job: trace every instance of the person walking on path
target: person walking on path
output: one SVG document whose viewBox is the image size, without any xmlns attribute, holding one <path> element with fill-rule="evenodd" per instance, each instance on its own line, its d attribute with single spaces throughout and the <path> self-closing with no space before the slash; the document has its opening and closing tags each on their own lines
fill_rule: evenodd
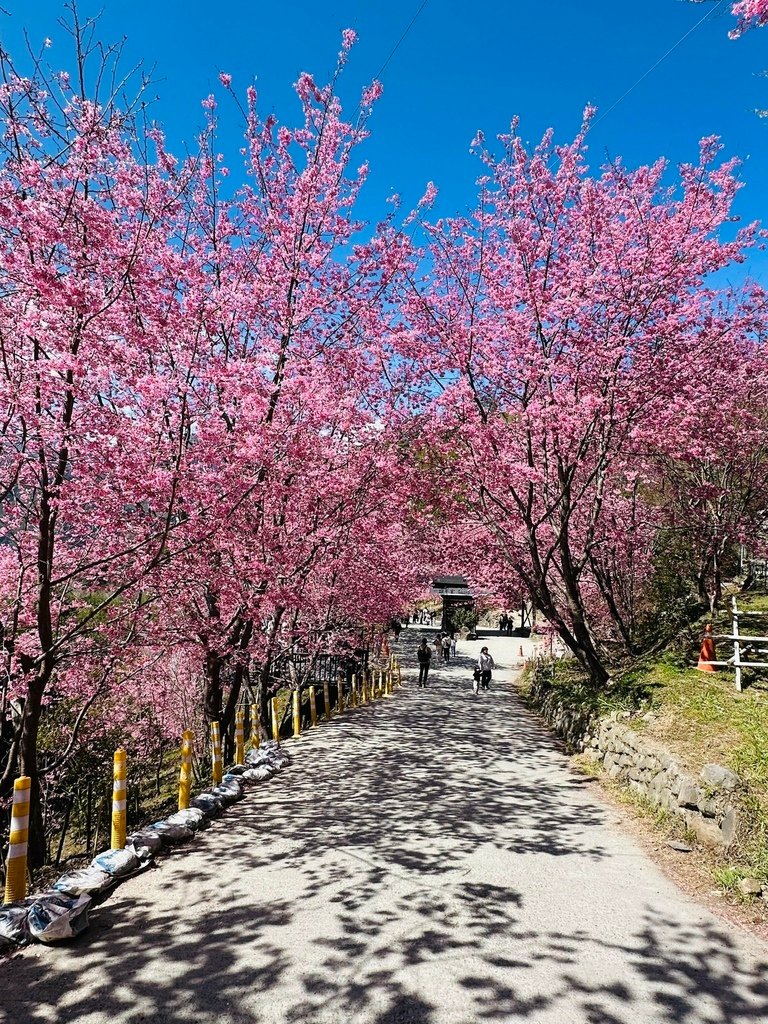
<svg viewBox="0 0 768 1024">
<path fill-rule="evenodd" d="M 451 649 L 451 639 L 447 633 L 442 636 L 442 653 L 443 661 L 447 663 L 450 661 Z"/>
<path fill-rule="evenodd" d="M 437 633 L 432 643 L 434 647 L 435 658 L 435 662 L 439 662 L 442 656 L 442 633 Z"/>
<path fill-rule="evenodd" d="M 432 653 L 427 644 L 426 638 L 422 638 L 421 642 L 417 650 L 417 659 L 419 666 L 419 677 L 418 684 L 419 688 L 427 686 L 427 681 Z"/>
<path fill-rule="evenodd" d="M 488 690 L 490 681 L 492 676 L 492 671 L 496 666 L 493 658 L 490 654 L 487 646 L 483 646 L 479 655 L 476 667 L 476 672 L 479 672 L 479 680 L 476 679 L 475 687 L 473 687 L 477 693 L 477 686 L 478 682 L 481 689 Z"/>
</svg>

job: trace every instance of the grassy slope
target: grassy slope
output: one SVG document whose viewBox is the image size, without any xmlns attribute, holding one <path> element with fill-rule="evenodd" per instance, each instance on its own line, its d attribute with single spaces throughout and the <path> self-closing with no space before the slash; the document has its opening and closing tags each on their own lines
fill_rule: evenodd
<svg viewBox="0 0 768 1024">
<path fill-rule="evenodd" d="M 609 693 L 593 693 L 570 663 L 559 664 L 554 682 L 567 701 L 605 714 L 616 711 L 628 713 L 625 724 L 664 745 L 695 774 L 705 764 L 715 762 L 737 771 L 744 784 L 739 796 L 742 823 L 739 841 L 712 866 L 720 884 L 735 886 L 740 877 L 750 876 L 768 880 L 768 670 L 744 674 L 744 691 L 736 691 L 733 672 L 725 669 L 716 673 L 699 672 L 693 667 L 696 658 L 691 649 L 671 649 L 658 658 L 644 660 L 617 677 Z M 738 608 L 766 614 L 743 619 L 741 631 L 753 635 L 768 635 L 768 595 L 740 598 Z M 715 620 L 715 633 L 730 633 L 730 618 L 722 615 Z M 732 648 L 723 640 L 717 654 L 725 659 L 731 655 Z"/>
</svg>

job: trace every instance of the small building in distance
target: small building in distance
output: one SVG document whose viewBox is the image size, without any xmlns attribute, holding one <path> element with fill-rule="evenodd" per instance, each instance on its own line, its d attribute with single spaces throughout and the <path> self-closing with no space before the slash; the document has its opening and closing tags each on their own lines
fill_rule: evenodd
<svg viewBox="0 0 768 1024">
<path fill-rule="evenodd" d="M 442 600 L 441 630 L 451 633 L 457 629 L 455 622 L 455 612 L 459 609 L 474 610 L 474 597 L 464 577 L 460 576 L 442 576 L 432 581 L 432 587 L 436 593 Z"/>
</svg>

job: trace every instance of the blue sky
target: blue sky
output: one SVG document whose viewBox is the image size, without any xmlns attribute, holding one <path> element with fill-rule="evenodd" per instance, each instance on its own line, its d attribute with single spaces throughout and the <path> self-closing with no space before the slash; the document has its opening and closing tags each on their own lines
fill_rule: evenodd
<svg viewBox="0 0 768 1024">
<path fill-rule="evenodd" d="M 629 3 L 615 0 L 489 0 L 475 4 L 460 0 L 429 0 L 383 73 L 384 95 L 376 109 L 365 153 L 372 167 L 363 213 L 375 220 L 383 211 L 383 198 L 396 190 L 408 205 L 419 198 L 426 182 L 433 179 L 440 189 L 439 212 L 448 214 L 471 205 L 479 165 L 467 150 L 478 127 L 489 137 L 506 130 L 513 115 L 521 116 L 521 136 L 534 142 L 550 125 L 563 141 L 575 135 L 586 102 L 595 103 L 604 116 L 590 134 L 590 162 L 597 167 L 607 154 L 634 165 L 665 156 L 673 163 L 696 159 L 698 138 L 713 134 L 721 136 L 727 153 L 745 159 L 737 211 L 742 218 L 768 220 L 768 122 L 755 116 L 755 107 L 768 107 L 768 79 L 759 75 L 768 65 L 768 30 L 750 32 L 737 43 L 727 38 L 732 23 L 726 3 L 610 112 L 609 108 L 714 5 L 658 0 Z M 103 10 L 100 35 L 107 42 L 126 36 L 126 64 L 141 60 L 155 68 L 156 118 L 166 127 L 171 149 L 180 150 L 202 124 L 201 98 L 218 89 L 218 72 L 232 73 L 234 86 L 242 90 L 255 77 L 263 109 L 291 122 L 299 109 L 290 85 L 306 69 L 321 78 L 332 70 L 343 27 L 353 27 L 360 35 L 340 92 L 352 108 L 361 86 L 377 74 L 419 7 L 422 0 L 340 0 L 322 3 L 297 0 L 285 5 L 224 0 L 217 4 L 195 0 L 80 1 L 81 16 Z M 2 44 L 16 56 L 23 50 L 23 27 L 35 44 L 51 36 L 50 62 L 57 67 L 72 66 L 66 40 L 56 22 L 63 13 L 62 0 L 1 0 L 10 17 L 0 16 Z M 223 145 L 235 174 L 239 142 L 235 116 L 222 95 Z M 752 263 L 752 272 L 768 284 L 768 260 L 762 257 Z"/>
</svg>

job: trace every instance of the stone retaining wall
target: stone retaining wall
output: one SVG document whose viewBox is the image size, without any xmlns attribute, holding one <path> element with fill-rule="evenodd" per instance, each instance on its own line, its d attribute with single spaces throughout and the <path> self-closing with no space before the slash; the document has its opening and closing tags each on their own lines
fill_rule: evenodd
<svg viewBox="0 0 768 1024">
<path fill-rule="evenodd" d="M 686 771 L 675 757 L 658 744 L 632 730 L 615 711 L 610 717 L 601 717 L 567 705 L 546 679 L 539 676 L 534 682 L 530 695 L 532 705 L 555 732 L 574 750 L 586 752 L 593 759 L 601 762 L 608 775 L 669 812 L 682 817 L 701 842 L 711 847 L 728 847 L 736 836 L 739 817 L 731 797 L 741 781 L 733 771 L 715 764 L 706 765 L 697 776 Z"/>
</svg>

